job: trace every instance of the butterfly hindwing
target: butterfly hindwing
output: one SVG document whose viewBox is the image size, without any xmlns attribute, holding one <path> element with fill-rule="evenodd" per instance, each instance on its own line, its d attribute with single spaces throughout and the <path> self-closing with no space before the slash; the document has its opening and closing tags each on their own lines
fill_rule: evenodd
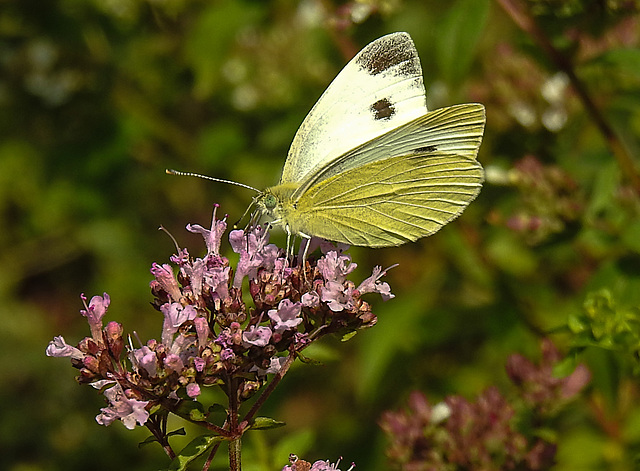
<svg viewBox="0 0 640 471">
<path fill-rule="evenodd" d="M 393 33 L 373 41 L 355 56 L 343 69 L 329 86 L 305 119 L 294 137 L 280 180 L 282 184 L 302 181 L 353 149 L 427 113 L 426 98 L 419 58 L 413 42 L 407 33 Z"/>
<path fill-rule="evenodd" d="M 330 240 L 372 247 L 397 245 L 430 235 L 461 214 L 466 207 L 479 193 L 483 179 L 483 169 L 477 161 L 460 155 L 440 152 L 424 152 L 410 155 L 402 155 L 368 164 L 340 173 L 313 186 L 297 201 L 296 219 L 302 227 L 292 229 Z"/>
</svg>

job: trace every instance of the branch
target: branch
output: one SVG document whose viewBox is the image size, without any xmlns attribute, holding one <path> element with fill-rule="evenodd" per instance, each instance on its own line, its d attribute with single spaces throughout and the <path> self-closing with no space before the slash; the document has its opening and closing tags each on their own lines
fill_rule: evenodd
<svg viewBox="0 0 640 471">
<path fill-rule="evenodd" d="M 608 147 L 615 157 L 620 167 L 628 178 L 637 194 L 640 194 L 640 176 L 637 172 L 633 159 L 626 148 L 589 95 L 583 83 L 577 76 L 571 61 L 556 49 L 520 0 L 496 0 L 511 18 L 523 31 L 531 36 L 557 67 L 567 75 L 575 92 L 607 143 Z"/>
</svg>

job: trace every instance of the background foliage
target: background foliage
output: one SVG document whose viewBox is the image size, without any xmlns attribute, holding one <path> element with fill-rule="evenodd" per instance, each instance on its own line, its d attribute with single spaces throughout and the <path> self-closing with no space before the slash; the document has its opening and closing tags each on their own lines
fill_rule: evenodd
<svg viewBox="0 0 640 471">
<path fill-rule="evenodd" d="M 458 221 L 419 243 L 383 250 L 351 249 L 365 276 L 373 265 L 401 264 L 387 277 L 397 298 L 375 308 L 380 324 L 343 345 L 336 341 L 313 353 L 325 366 L 297 365 L 268 405 L 270 415 L 289 424 L 285 429 L 248 435 L 244 448 L 245 470 L 278 470 L 292 451 L 310 460 L 343 457 L 364 470 L 385 470 L 385 441 L 377 423 L 383 410 L 401 407 L 413 389 L 423 390 L 432 404 L 453 393 L 472 398 L 491 385 L 505 385 L 505 359 L 515 351 L 535 357 L 541 337 L 547 335 L 571 358 L 586 362 L 594 375 L 589 389 L 558 420 L 558 469 L 632 469 L 640 446 L 640 413 L 637 368 L 640 291 L 640 206 L 637 170 L 640 128 L 640 19 L 636 0 L 529 0 L 524 3 L 540 27 L 539 36 L 521 30 L 503 7 L 515 2 L 504 0 L 376 0 L 353 2 L 273 0 L 5 0 L 0 10 L 0 267 L 0 395 L 3 399 L 0 426 L 0 468 L 13 470 L 158 469 L 168 463 L 158 448 L 136 446 L 147 434 L 127 431 L 119 424 L 103 429 L 93 420 L 103 402 L 93 390 L 76 386 L 67 362 L 43 357 L 47 341 L 61 332 L 71 344 L 87 335 L 78 293 L 112 295 L 110 315 L 144 338 L 160 335 L 161 316 L 149 306 L 149 264 L 166 260 L 174 248 L 170 239 L 155 229 L 162 224 L 194 253 L 202 242 L 182 229 L 189 222 L 207 225 L 214 201 L 236 221 L 253 196 L 244 189 L 164 175 L 165 167 L 195 171 L 263 188 L 276 182 L 292 136 L 308 110 L 345 62 L 366 43 L 390 31 L 409 31 L 422 59 L 430 108 L 478 100 L 487 107 L 487 129 L 479 160 L 486 166 L 488 180 L 480 196 Z M 570 82 L 574 72 L 597 111 L 591 114 Z M 558 63 L 540 40 L 546 40 L 566 61 Z M 613 130 L 608 137 L 599 119 Z"/>
</svg>

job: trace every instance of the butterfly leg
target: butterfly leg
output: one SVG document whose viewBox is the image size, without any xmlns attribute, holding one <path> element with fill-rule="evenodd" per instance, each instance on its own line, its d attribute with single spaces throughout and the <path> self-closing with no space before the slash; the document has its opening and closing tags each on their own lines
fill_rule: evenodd
<svg viewBox="0 0 640 471">
<path fill-rule="evenodd" d="M 303 273 L 303 277 L 305 282 L 307 282 L 306 273 L 306 262 L 308 254 L 308 250 L 311 243 L 311 236 L 303 233 L 299 233 L 302 240 L 300 244 L 304 243 L 304 249 L 302 258 L 301 263 L 301 269 Z"/>
</svg>

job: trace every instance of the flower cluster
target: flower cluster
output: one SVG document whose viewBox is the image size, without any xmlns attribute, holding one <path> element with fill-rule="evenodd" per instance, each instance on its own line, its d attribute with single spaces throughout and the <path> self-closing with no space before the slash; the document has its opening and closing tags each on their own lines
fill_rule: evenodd
<svg viewBox="0 0 640 471">
<path fill-rule="evenodd" d="M 504 225 L 513 231 L 523 235 L 529 243 L 536 244 L 543 242 L 553 235 L 562 232 L 571 227 L 584 211 L 584 198 L 581 190 L 568 173 L 556 165 L 546 165 L 534 156 L 528 155 L 517 162 L 511 170 L 505 171 L 494 168 L 488 169 L 487 179 L 493 183 L 511 185 L 517 188 L 521 195 L 521 206 L 510 214 L 500 214 L 498 210 L 494 211 L 490 217 L 491 223 Z"/>
<path fill-rule="evenodd" d="M 204 237 L 208 253 L 202 258 L 192 258 L 186 250 L 178 248 L 170 264 L 153 264 L 151 271 L 155 279 L 151 283 L 154 307 L 164 315 L 161 336 L 134 347 L 130 339 L 125 350 L 122 325 L 112 321 L 103 327 L 103 319 L 110 302 L 109 295 L 95 296 L 89 301 L 83 296 L 85 309 L 81 311 L 90 325 L 91 335 L 74 347 L 67 344 L 61 336 L 54 339 L 46 349 L 47 356 L 70 357 L 73 365 L 80 370 L 78 382 L 91 384 L 104 392 L 109 404 L 96 419 L 103 426 L 120 419 L 128 429 L 145 423 L 159 407 L 178 414 L 182 402 L 199 398 L 203 387 L 219 385 L 236 405 L 255 394 L 265 383 L 269 374 L 283 374 L 296 356 L 312 342 L 327 334 L 348 334 L 374 325 L 377 319 L 361 296 L 366 293 L 377 292 L 385 299 L 393 298 L 388 284 L 380 281 L 385 272 L 377 267 L 371 276 L 357 286 L 346 278 L 357 265 L 331 245 L 318 260 L 291 267 L 287 256 L 276 246 L 268 243 L 269 233 L 258 226 L 247 232 L 235 229 L 229 236 L 231 247 L 240 256 L 235 271 L 219 250 L 226 228 L 226 220 L 216 220 L 215 212 L 210 230 L 198 225 L 188 225 L 187 229 Z M 246 277 L 253 305 L 246 304 L 243 292 Z"/>
<path fill-rule="evenodd" d="M 494 470 L 511 470 L 520 469 L 537 470 L 548 469 L 553 462 L 556 446 L 535 433 L 536 428 L 548 423 L 554 414 L 582 389 L 590 381 L 590 375 L 585 366 L 578 366 L 572 374 L 565 378 L 554 378 L 552 368 L 560 359 L 557 351 L 550 342 L 543 342 L 543 358 L 540 365 L 536 365 L 520 355 L 511 356 L 507 364 L 507 373 L 516 386 L 519 399 L 510 402 L 495 388 L 490 388 L 481 394 L 474 403 L 459 396 L 448 397 L 441 403 L 431 406 L 421 392 L 415 392 L 409 397 L 408 411 L 386 412 L 381 419 L 381 426 L 391 441 L 387 454 L 393 463 L 407 470 L 473 469 Z"/>
<path fill-rule="evenodd" d="M 282 471 L 340 471 L 339 466 L 341 459 L 338 459 L 337 463 L 332 463 L 328 460 L 318 460 L 312 464 L 309 462 L 298 458 L 295 454 L 291 454 L 289 458 L 290 464 L 283 467 Z M 346 471 L 351 471 L 356 467 L 354 462 Z"/>
</svg>

